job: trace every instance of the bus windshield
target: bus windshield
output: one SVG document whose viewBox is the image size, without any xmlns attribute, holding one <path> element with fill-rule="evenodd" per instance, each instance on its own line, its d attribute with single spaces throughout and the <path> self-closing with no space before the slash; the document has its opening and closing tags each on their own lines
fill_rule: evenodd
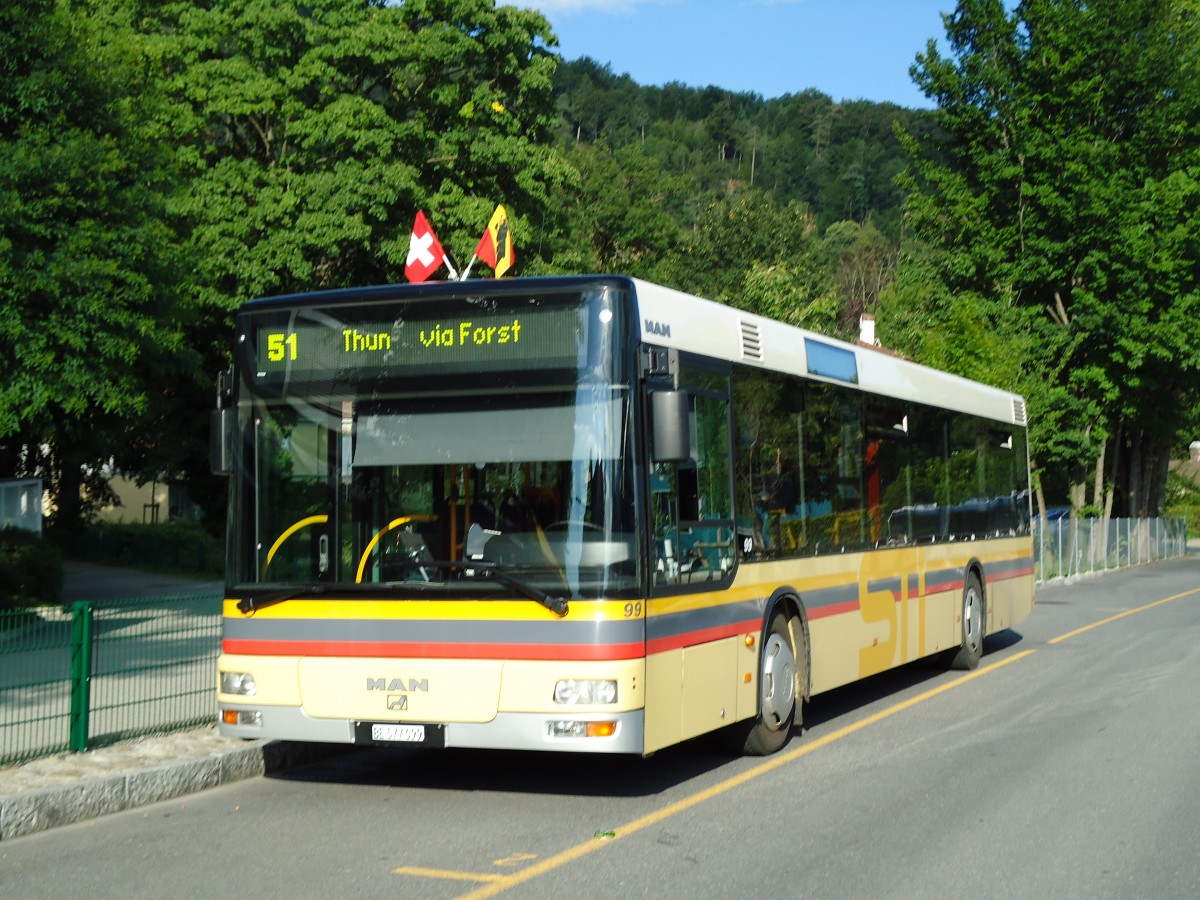
<svg viewBox="0 0 1200 900">
<path fill-rule="evenodd" d="M 452 389 L 375 365 L 366 379 L 347 372 L 246 392 L 240 405 L 243 434 L 233 515 L 240 517 L 242 546 L 232 547 L 233 581 L 248 591 L 315 588 L 456 597 L 513 596 L 512 581 L 574 600 L 635 593 L 640 586 L 629 389 L 613 378 L 611 346 L 588 351 L 586 336 L 574 348 L 579 358 L 566 384 L 563 372 L 494 371 L 474 375 L 470 388 L 460 379 L 446 378 Z M 289 329 L 286 322 L 272 333 L 306 338 L 305 325 Z M 526 313 L 522 328 L 531 335 L 537 320 Z M 479 577 L 490 572 L 505 573 L 506 579 Z"/>
</svg>

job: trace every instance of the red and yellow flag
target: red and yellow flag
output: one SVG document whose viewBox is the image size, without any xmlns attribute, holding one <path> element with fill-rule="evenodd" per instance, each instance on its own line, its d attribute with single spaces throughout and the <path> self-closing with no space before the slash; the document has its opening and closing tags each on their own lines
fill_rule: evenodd
<svg viewBox="0 0 1200 900">
<path fill-rule="evenodd" d="M 490 220 L 484 233 L 475 251 L 476 256 L 494 268 L 496 277 L 502 277 L 512 265 L 515 259 L 511 233 L 509 229 L 506 211 L 502 205 L 498 205 Z"/>
</svg>

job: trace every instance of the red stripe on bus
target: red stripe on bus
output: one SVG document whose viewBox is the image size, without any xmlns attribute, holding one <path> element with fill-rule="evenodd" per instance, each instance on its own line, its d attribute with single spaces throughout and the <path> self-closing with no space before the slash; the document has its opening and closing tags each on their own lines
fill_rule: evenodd
<svg viewBox="0 0 1200 900">
<path fill-rule="evenodd" d="M 812 608 L 807 611 L 808 620 L 813 620 L 842 614 L 855 611 L 860 608 L 860 603 L 858 599 L 847 601 Z"/>
<path fill-rule="evenodd" d="M 1032 566 L 1027 568 L 1017 569 L 1001 572 L 997 574 L 989 575 L 986 580 L 990 583 L 995 581 L 999 581 L 1030 576 L 1034 574 L 1034 569 Z"/>
<path fill-rule="evenodd" d="M 592 645 L 532 645 L 386 642 L 357 641 L 351 642 L 244 640 L 225 639 L 222 646 L 226 654 L 283 656 L 417 658 L 510 660 L 554 660 L 609 661 L 642 658 L 644 651 L 643 643 Z"/>
<path fill-rule="evenodd" d="M 926 584 L 925 591 L 926 595 L 946 592 L 951 591 L 962 591 L 966 583 L 961 579 L 956 580 L 930 584 Z"/>
<path fill-rule="evenodd" d="M 648 654 L 681 649 L 747 633 L 758 635 L 761 630 L 761 619 L 750 619 L 742 622 L 732 623 L 715 627 L 665 636 L 647 641 L 646 650 Z"/>
</svg>

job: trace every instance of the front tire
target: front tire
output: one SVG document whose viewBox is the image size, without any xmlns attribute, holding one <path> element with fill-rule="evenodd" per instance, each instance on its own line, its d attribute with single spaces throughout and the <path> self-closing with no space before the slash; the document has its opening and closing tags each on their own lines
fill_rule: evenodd
<svg viewBox="0 0 1200 900">
<path fill-rule="evenodd" d="M 781 749 L 789 740 L 800 700 L 797 695 L 797 653 L 791 634 L 788 617 L 781 612 L 775 614 L 768 629 L 760 659 L 759 688 L 759 712 L 756 718 L 730 726 L 727 732 L 729 749 L 736 753 L 757 756 L 771 755 Z"/>
<path fill-rule="evenodd" d="M 962 600 L 961 619 L 961 642 L 959 648 L 948 652 L 946 659 L 949 667 L 958 670 L 972 670 L 977 667 L 982 657 L 984 636 L 986 632 L 986 604 L 981 582 L 976 574 L 970 573 L 965 581 Z"/>
</svg>

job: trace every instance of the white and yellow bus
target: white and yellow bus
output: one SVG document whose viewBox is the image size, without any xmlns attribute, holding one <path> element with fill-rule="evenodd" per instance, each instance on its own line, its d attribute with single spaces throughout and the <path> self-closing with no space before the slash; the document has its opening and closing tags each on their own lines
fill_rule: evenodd
<svg viewBox="0 0 1200 900">
<path fill-rule="evenodd" d="M 1016 395 L 635 279 L 609 275 L 371 287 L 255 300 L 240 311 L 236 370 L 214 419 L 217 466 L 231 473 L 228 567 L 218 699 L 221 731 L 231 736 L 329 742 L 645 754 L 716 730 L 745 753 L 771 753 L 788 741 L 810 696 L 923 657 L 939 655 L 956 667 L 975 667 L 986 635 L 1012 627 L 1033 608 L 1033 576 L 1025 405 Z"/>
</svg>

